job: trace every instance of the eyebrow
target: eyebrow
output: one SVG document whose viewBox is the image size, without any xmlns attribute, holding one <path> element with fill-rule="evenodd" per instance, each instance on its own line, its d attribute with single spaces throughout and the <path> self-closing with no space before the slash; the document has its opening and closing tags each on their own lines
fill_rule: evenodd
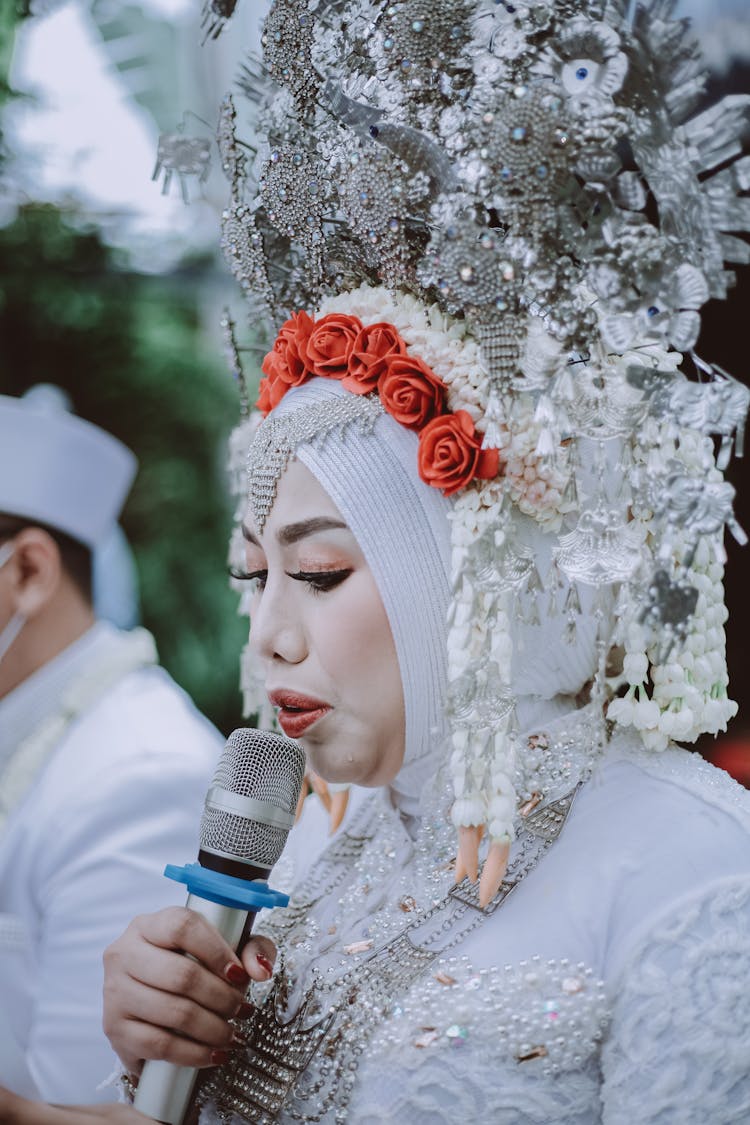
<svg viewBox="0 0 750 1125">
<path fill-rule="evenodd" d="M 287 546 L 293 544 L 306 537 L 321 531 L 336 529 L 348 530 L 348 526 L 345 522 L 328 517 L 315 517 L 287 525 L 279 530 L 277 537 L 281 544 Z M 243 522 L 242 527 L 242 534 L 247 541 L 260 546 L 259 540 Z"/>
</svg>

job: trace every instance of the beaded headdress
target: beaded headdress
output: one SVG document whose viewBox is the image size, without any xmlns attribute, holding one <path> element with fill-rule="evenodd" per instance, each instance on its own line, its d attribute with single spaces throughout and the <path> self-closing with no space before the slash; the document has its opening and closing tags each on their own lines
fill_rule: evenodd
<svg viewBox="0 0 750 1125">
<path fill-rule="evenodd" d="M 726 294 L 733 280 L 725 262 L 749 262 L 750 164 L 738 140 L 749 98 L 734 96 L 698 112 L 704 79 L 697 51 L 671 0 L 635 6 L 627 0 L 460 0 L 446 5 L 417 0 L 275 0 L 264 23 L 262 58 L 248 57 L 239 84 L 246 108 L 223 102 L 218 140 L 232 195 L 223 219 L 223 249 L 245 296 L 252 325 L 266 325 L 269 339 L 258 407 L 267 413 L 288 389 L 314 375 L 338 379 L 351 391 L 351 418 L 377 407 L 419 433 L 419 475 L 452 496 L 453 597 L 449 621 L 448 710 L 452 731 L 453 819 L 461 835 L 460 866 L 473 874 L 480 834 L 490 835 L 489 886 L 502 871 L 516 816 L 514 715 L 508 623 L 516 613 L 563 612 L 575 636 L 581 583 L 598 590 L 598 669 L 592 692 L 609 724 L 635 727 L 652 750 L 722 729 L 737 708 L 727 697 L 722 578 L 724 525 L 743 543 L 732 509 L 733 488 L 722 478 L 734 444 L 739 456 L 749 391 L 695 353 L 702 305 Z M 253 488 L 272 503 L 274 482 L 295 445 L 270 415 L 252 452 Z M 558 537 L 546 575 L 515 535 L 514 513 L 521 509 Z M 227 322 L 229 348 L 237 364 L 232 324 Z M 614 635 L 604 607 L 615 603 Z"/>
</svg>

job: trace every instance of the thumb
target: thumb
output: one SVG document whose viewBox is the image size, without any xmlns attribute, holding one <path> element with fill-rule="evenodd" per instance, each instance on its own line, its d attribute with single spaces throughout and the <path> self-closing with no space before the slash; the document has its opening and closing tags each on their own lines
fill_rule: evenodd
<svg viewBox="0 0 750 1125">
<path fill-rule="evenodd" d="M 259 935 L 251 937 L 241 953 L 241 960 L 246 971 L 252 980 L 259 982 L 267 981 L 272 975 L 277 953 L 276 947 L 270 939 Z"/>
</svg>

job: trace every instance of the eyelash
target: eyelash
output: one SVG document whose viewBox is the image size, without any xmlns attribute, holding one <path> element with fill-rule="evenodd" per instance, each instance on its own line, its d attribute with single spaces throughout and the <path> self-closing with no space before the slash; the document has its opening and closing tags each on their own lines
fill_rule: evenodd
<svg viewBox="0 0 750 1125">
<path fill-rule="evenodd" d="M 294 580 L 304 582 L 309 586 L 311 593 L 316 595 L 333 589 L 344 581 L 352 573 L 351 569 L 346 568 L 341 570 L 285 573 Z M 263 590 L 267 577 L 267 570 L 260 570 L 248 573 L 239 571 L 234 568 L 230 568 L 230 575 L 238 581 L 255 581 L 256 589 Z"/>
</svg>

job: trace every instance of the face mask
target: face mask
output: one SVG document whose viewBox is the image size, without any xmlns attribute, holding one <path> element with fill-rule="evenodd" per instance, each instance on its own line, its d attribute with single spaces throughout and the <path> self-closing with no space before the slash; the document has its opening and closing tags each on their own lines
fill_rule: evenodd
<svg viewBox="0 0 750 1125">
<path fill-rule="evenodd" d="M 15 611 L 5 626 L 0 631 L 0 660 L 1 662 L 26 623 L 26 616 L 19 611 Z M 0 569 L 7 563 L 14 554 L 15 548 L 11 540 L 0 548 Z"/>
</svg>

